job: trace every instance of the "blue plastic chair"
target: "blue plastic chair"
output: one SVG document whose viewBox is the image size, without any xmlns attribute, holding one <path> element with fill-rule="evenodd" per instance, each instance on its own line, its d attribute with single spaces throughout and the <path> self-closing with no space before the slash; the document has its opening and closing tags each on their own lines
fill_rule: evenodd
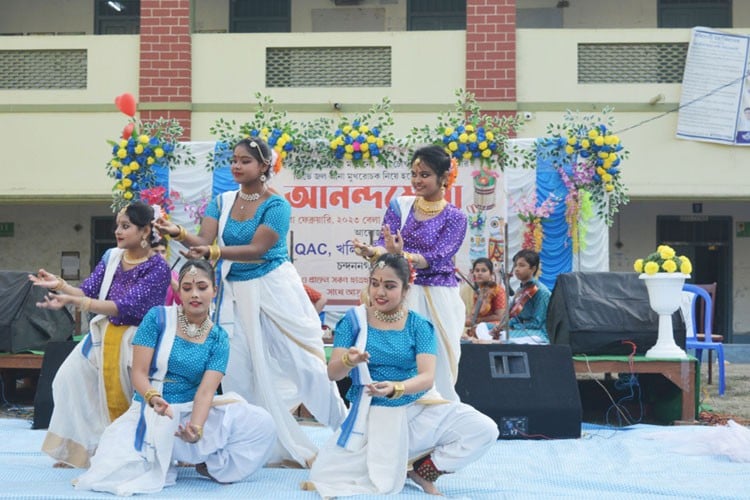
<svg viewBox="0 0 750 500">
<path fill-rule="evenodd" d="M 714 336 L 712 330 L 712 300 L 710 294 L 702 288 L 691 284 L 684 284 L 683 291 L 692 293 L 693 295 L 689 311 L 692 324 L 692 330 L 686 338 L 686 349 L 695 349 L 696 357 L 701 364 L 702 358 L 703 350 L 715 350 L 717 353 L 719 373 L 719 382 L 718 395 L 723 395 L 725 391 L 725 369 L 723 343 L 719 341 L 714 341 Z M 701 334 L 696 321 L 696 305 L 698 297 L 702 298 L 705 303 L 704 325 Z"/>
</svg>

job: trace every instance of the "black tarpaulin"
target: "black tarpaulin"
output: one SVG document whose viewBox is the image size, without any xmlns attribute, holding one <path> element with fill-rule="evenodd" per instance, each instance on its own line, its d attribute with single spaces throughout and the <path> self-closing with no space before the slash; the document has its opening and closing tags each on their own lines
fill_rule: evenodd
<svg viewBox="0 0 750 500">
<path fill-rule="evenodd" d="M 570 345 L 573 354 L 601 355 L 606 354 L 619 355 L 632 353 L 632 346 L 623 341 L 630 341 L 636 344 L 638 354 L 644 353 L 656 343 L 658 327 L 658 316 L 650 307 L 646 286 L 636 273 L 597 272 L 593 273 L 576 272 L 559 275 L 548 307 L 547 328 L 551 343 Z M 678 310 L 673 316 L 676 344 L 685 348 L 685 327 Z"/>
<path fill-rule="evenodd" d="M 61 341 L 69 339 L 74 334 L 74 322 L 69 312 L 65 309 L 55 311 L 36 307 L 36 303 L 42 301 L 47 289 L 35 286 L 29 281 L 28 272 L 10 271 L 0 271 L 0 352 L 17 353 L 32 350 L 44 350 L 48 341 Z"/>
</svg>

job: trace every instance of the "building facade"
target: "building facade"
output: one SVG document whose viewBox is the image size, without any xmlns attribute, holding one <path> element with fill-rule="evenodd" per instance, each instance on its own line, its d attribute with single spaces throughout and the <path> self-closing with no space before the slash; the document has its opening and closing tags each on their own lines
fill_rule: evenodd
<svg viewBox="0 0 750 500">
<path fill-rule="evenodd" d="M 185 140 L 214 140 L 209 129 L 217 118 L 242 121 L 254 110 L 254 92 L 270 96 L 296 120 L 363 111 L 386 95 L 393 102 L 396 134 L 403 134 L 455 105 L 454 90 L 465 87 L 490 112 L 521 112 L 530 117 L 520 136 L 543 137 L 548 123 L 559 123 L 565 110 L 594 111 L 614 106 L 617 130 L 631 154 L 622 171 L 632 201 L 619 214 L 610 232 L 610 266 L 613 271 L 630 271 L 632 262 L 652 250 L 658 242 L 670 242 L 695 260 L 695 282 L 718 282 L 717 330 L 739 341 L 750 329 L 750 236 L 743 228 L 750 223 L 750 176 L 742 172 L 750 157 L 750 149 L 675 139 L 682 74 L 691 26 L 699 24 L 750 35 L 750 2 L 712 0 L 403 0 L 125 0 L 118 2 L 78 0 L 4 0 L 0 5 L 0 173 L 0 269 L 60 269 L 63 256 L 80 259 L 80 276 L 87 276 L 99 249 L 112 244 L 110 200 L 111 180 L 104 174 L 110 151 L 105 140 L 117 138 L 125 120 L 112 103 L 113 97 L 127 91 L 137 95 L 140 118 L 176 117 L 185 128 Z"/>
</svg>

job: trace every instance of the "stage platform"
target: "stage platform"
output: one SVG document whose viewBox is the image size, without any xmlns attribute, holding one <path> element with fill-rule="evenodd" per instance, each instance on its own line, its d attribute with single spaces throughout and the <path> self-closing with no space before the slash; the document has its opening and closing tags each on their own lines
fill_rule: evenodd
<svg viewBox="0 0 750 500">
<path fill-rule="evenodd" d="M 687 455 L 676 452 L 664 438 L 652 439 L 658 435 L 668 435 L 668 441 L 687 443 L 716 431 L 715 427 L 687 426 L 670 427 L 639 425 L 620 429 L 584 424 L 581 439 L 498 441 L 487 455 L 468 468 L 440 479 L 437 484 L 448 498 L 465 499 L 517 499 L 558 498 L 585 499 L 660 499 L 664 497 L 730 499 L 747 498 L 748 463 L 737 463 L 722 455 Z M 70 482 L 81 470 L 53 469 L 51 459 L 39 451 L 45 430 L 31 430 L 31 421 L 18 419 L 0 419 L 0 497 L 7 499 L 55 499 L 116 498 L 110 495 L 75 491 Z M 205 498 L 319 499 L 314 493 L 300 491 L 299 484 L 309 476 L 306 470 L 265 469 L 243 482 L 230 485 L 219 485 L 199 476 L 192 468 L 181 468 L 176 485 L 156 494 L 141 497 L 170 499 Z M 315 443 L 322 443 L 331 432 L 317 425 L 304 427 Z M 410 481 L 397 498 L 436 498 L 423 493 Z M 360 496 L 356 499 L 373 498 Z"/>
</svg>

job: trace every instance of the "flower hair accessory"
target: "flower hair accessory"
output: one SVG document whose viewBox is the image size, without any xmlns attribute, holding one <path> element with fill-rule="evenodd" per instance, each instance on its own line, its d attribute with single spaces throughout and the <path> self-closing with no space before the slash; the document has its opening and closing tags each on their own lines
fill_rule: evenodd
<svg viewBox="0 0 750 500">
<path fill-rule="evenodd" d="M 151 207 L 154 213 L 154 217 L 152 221 L 152 241 L 156 242 L 161 240 L 162 236 L 156 227 L 155 223 L 158 219 L 167 217 L 166 213 L 161 206 L 157 204 L 153 204 Z"/>
<path fill-rule="evenodd" d="M 448 176 L 446 182 L 446 186 L 445 184 L 446 189 L 450 189 L 454 184 L 457 178 L 458 174 L 458 160 L 454 157 L 450 157 L 450 167 L 448 171 Z"/>
<path fill-rule="evenodd" d="M 406 259 L 408 265 L 409 271 L 409 285 L 411 285 L 414 283 L 416 276 L 416 271 L 412 264 L 412 262 L 408 259 Z"/>
</svg>

